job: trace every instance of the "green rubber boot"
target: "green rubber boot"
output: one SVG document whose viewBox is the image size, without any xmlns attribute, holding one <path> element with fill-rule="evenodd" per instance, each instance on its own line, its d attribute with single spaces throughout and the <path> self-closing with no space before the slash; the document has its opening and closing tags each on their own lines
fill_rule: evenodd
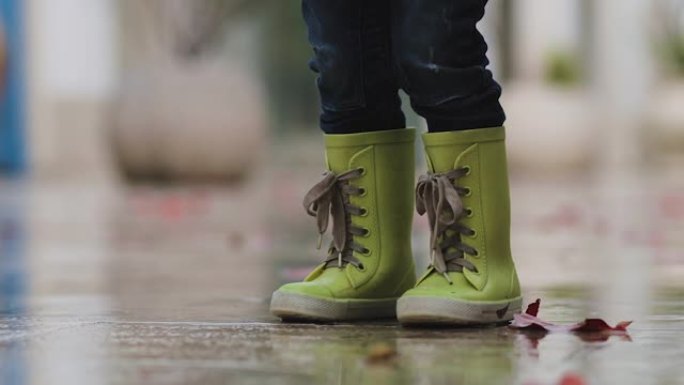
<svg viewBox="0 0 684 385">
<path fill-rule="evenodd" d="M 510 209 L 504 127 L 497 127 L 453 132 L 423 134 L 429 173 L 420 178 L 416 190 L 416 204 L 419 214 L 427 214 L 431 230 L 431 263 L 426 273 L 420 278 L 416 287 L 406 292 L 398 302 L 397 316 L 401 324 L 447 324 L 454 325 L 499 323 L 511 320 L 514 313 L 520 311 L 522 301 L 518 279 L 510 250 Z"/>
<path fill-rule="evenodd" d="M 327 165 L 329 171 L 324 174 L 324 178 L 307 193 L 303 203 L 309 214 L 316 217 L 319 232 L 322 236 L 328 226 L 328 219 L 332 216 L 333 238 L 326 259 L 302 282 L 286 284 L 273 293 L 270 312 L 283 319 L 318 321 L 344 321 L 395 317 L 397 298 L 414 285 L 416 280 L 410 242 L 413 212 L 414 154 L 415 132 L 412 128 L 365 133 L 325 136 Z"/>
</svg>

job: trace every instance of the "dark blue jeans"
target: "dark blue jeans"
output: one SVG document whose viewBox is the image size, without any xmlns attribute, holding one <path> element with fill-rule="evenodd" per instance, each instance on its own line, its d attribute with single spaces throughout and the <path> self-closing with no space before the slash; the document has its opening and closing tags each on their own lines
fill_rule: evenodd
<svg viewBox="0 0 684 385">
<path fill-rule="evenodd" d="M 402 128 L 406 126 L 398 92 L 401 88 L 409 95 L 413 109 L 426 119 L 431 132 L 498 126 L 503 124 L 505 116 L 499 101 L 501 88 L 487 68 L 489 62 L 486 56 L 487 44 L 475 25 L 483 16 L 487 0 L 303 0 L 303 12 L 314 54 L 309 66 L 316 72 L 322 108 L 320 120 L 321 128 L 327 133 L 349 133 Z"/>
</svg>

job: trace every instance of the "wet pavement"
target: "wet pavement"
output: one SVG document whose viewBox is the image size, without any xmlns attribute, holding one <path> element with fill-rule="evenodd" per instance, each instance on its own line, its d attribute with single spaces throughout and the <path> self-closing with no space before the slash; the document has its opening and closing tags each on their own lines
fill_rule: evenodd
<svg viewBox="0 0 684 385">
<path fill-rule="evenodd" d="M 542 298 L 541 318 L 563 324 L 596 315 L 611 323 L 633 319 L 628 338 L 616 336 L 591 342 L 570 334 L 527 335 L 505 327 L 478 329 L 403 329 L 391 321 L 350 325 L 282 324 L 267 313 L 270 291 L 281 283 L 300 278 L 317 260 L 314 226 L 299 205 L 301 195 L 320 173 L 301 170 L 305 161 L 292 160 L 235 186 L 158 187 L 0 181 L 0 384 L 459 384 L 560 384 L 565 376 L 565 384 L 684 384 L 684 189 L 680 180 L 667 176 L 564 179 L 513 177 L 513 245 L 527 302 Z M 414 245 L 416 257 L 425 265 L 427 225 L 417 218 Z"/>
</svg>

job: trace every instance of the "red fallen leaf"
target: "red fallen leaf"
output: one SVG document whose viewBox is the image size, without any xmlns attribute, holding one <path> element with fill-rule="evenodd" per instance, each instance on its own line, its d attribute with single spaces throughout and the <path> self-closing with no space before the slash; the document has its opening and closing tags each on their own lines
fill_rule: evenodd
<svg viewBox="0 0 684 385">
<path fill-rule="evenodd" d="M 612 331 L 625 332 L 627 331 L 627 327 L 633 322 L 629 321 L 624 321 L 619 323 L 614 327 L 612 327 L 605 322 L 604 320 L 600 319 L 585 319 L 585 322 L 580 323 L 578 327 L 573 329 L 574 332 L 585 332 L 589 333 L 594 332 L 602 332 L 608 330 Z"/>
<path fill-rule="evenodd" d="M 535 317 L 539 314 L 538 313 L 540 306 L 540 299 L 537 299 L 536 301 L 528 305 L 527 310 L 526 308 L 525 314 L 527 314 Z"/>
<path fill-rule="evenodd" d="M 619 322 L 614 328 L 601 319 L 585 319 L 584 321 L 573 324 L 559 325 L 542 320 L 537 317 L 540 305 L 540 299 L 537 300 L 529 305 L 525 313 L 519 314 L 514 314 L 514 320 L 511 322 L 510 327 L 524 330 L 555 332 L 568 332 L 584 334 L 585 333 L 604 333 L 627 334 L 627 328 L 632 322 Z"/>
</svg>

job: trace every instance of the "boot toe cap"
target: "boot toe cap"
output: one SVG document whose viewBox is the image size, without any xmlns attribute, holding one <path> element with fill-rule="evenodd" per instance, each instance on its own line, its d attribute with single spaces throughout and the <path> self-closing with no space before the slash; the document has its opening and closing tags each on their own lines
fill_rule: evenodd
<svg viewBox="0 0 684 385">
<path fill-rule="evenodd" d="M 324 286 L 313 282 L 296 282 L 292 283 L 289 283 L 282 286 L 277 291 L 282 293 L 293 294 L 321 298 L 332 298 L 334 297 L 331 290 Z"/>
</svg>

